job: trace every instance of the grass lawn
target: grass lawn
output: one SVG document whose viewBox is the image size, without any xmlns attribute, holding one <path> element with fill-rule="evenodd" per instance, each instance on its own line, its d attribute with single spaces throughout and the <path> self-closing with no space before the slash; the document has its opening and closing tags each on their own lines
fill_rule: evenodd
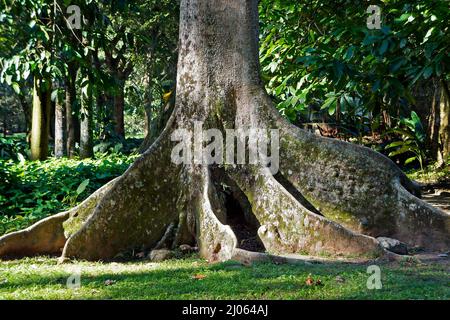
<svg viewBox="0 0 450 320">
<path fill-rule="evenodd" d="M 9 261 L 0 261 L 0 299 L 450 299 L 450 281 L 448 264 L 425 264 L 404 262 L 399 264 L 380 264 L 383 289 L 377 290 L 367 290 L 367 280 L 369 276 L 366 265 L 332 264 L 280 265 L 268 264 L 257 264 L 247 267 L 233 262 L 210 264 L 195 257 L 182 260 L 171 260 L 160 263 L 139 262 L 125 263 L 102 263 L 80 262 L 69 264 L 57 265 L 55 258 L 40 258 Z M 71 289 L 66 286 L 68 277 L 75 272 L 80 272 L 81 288 Z M 315 282 L 320 279 L 321 284 L 306 285 L 309 275 Z"/>
</svg>

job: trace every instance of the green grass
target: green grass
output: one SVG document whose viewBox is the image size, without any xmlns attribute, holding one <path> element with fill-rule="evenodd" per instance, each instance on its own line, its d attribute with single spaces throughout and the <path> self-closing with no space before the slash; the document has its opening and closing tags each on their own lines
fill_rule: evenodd
<svg viewBox="0 0 450 320">
<path fill-rule="evenodd" d="M 231 262 L 215 264 L 209 264 L 203 260 L 192 258 L 181 260 L 172 260 L 161 263 L 138 262 L 126 263 L 98 263 L 78 262 L 71 264 L 57 265 L 55 258 L 30 258 L 22 260 L 0 262 L 0 299 L 450 299 L 450 285 L 448 265 L 401 264 L 393 265 L 381 265 L 383 287 L 379 290 L 367 290 L 367 265 L 327 264 L 289 265 L 259 264 L 247 267 Z M 68 277 L 79 269 L 81 276 L 81 288 L 71 289 L 66 286 Z M 310 273 L 314 280 L 321 279 L 322 285 L 308 286 L 305 282 Z M 200 280 L 192 278 L 196 275 L 206 276 Z M 337 276 L 342 277 L 346 282 L 336 281 Z M 109 285 L 104 284 L 108 280 L 114 281 Z"/>
</svg>

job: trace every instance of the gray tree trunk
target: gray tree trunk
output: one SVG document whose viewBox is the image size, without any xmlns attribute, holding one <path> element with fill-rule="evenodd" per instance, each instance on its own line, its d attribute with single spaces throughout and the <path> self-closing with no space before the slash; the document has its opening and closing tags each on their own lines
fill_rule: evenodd
<svg viewBox="0 0 450 320">
<path fill-rule="evenodd" d="M 54 144 L 55 144 L 54 150 L 56 158 L 62 158 L 66 153 L 66 122 L 65 105 L 58 100 L 57 98 L 55 106 L 55 140 Z"/>
<path fill-rule="evenodd" d="M 80 158 L 91 158 L 94 156 L 93 147 L 93 102 L 91 88 L 91 84 L 88 83 L 86 93 L 85 95 L 82 91 L 80 95 L 81 99 L 81 110 L 80 135 Z"/>
<path fill-rule="evenodd" d="M 255 255 L 243 253 L 237 230 L 232 228 L 232 211 L 223 191 L 224 186 L 231 186 L 236 201 L 241 205 L 243 217 L 252 217 L 249 222 L 267 252 L 274 254 L 300 254 L 366 258 L 383 257 L 389 255 L 375 238 L 381 236 L 396 238 L 414 246 L 421 246 L 430 250 L 449 250 L 449 216 L 425 203 L 410 193 L 416 191 L 415 185 L 387 158 L 367 148 L 314 135 L 293 126 L 280 117 L 264 89 L 259 76 L 258 43 L 258 1 L 200 0 L 181 0 L 180 42 L 175 109 L 161 135 L 123 175 L 102 188 L 77 207 L 28 230 L 0 237 L 0 256 L 21 253 L 59 252 L 60 245 L 48 248 L 48 232 L 51 223 L 58 225 L 52 236 L 59 240 L 66 238 L 61 260 L 74 257 L 91 260 L 110 259 L 122 252 L 135 249 L 146 250 L 164 244 L 168 247 L 197 242 L 202 256 L 212 261 L 232 259 L 248 259 Z M 265 164 L 209 166 L 201 163 L 176 164 L 171 157 L 176 145 L 171 134 L 177 129 L 192 130 L 195 121 L 202 121 L 205 129 L 249 129 L 279 129 L 280 171 L 274 176 Z"/>
</svg>

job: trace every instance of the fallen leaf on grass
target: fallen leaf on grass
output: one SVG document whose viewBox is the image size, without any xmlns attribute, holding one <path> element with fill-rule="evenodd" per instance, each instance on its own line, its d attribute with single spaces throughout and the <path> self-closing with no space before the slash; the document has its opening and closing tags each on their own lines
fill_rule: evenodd
<svg viewBox="0 0 450 320">
<path fill-rule="evenodd" d="M 323 284 L 321 280 L 320 279 L 314 280 L 311 274 L 309 274 L 305 282 L 305 283 L 307 286 L 311 286 L 315 285 L 318 286 L 322 286 Z"/>
<path fill-rule="evenodd" d="M 207 277 L 205 276 L 207 275 L 197 274 L 193 276 L 192 275 L 192 279 L 199 280 L 201 280 Z"/>
<path fill-rule="evenodd" d="M 305 282 L 306 285 L 311 286 L 314 284 L 314 281 L 311 275 L 308 275 L 308 276 Z"/>
</svg>

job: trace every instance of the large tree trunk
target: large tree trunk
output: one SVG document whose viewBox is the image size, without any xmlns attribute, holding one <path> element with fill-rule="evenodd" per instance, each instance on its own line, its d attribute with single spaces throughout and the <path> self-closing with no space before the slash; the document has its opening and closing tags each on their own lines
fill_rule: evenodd
<svg viewBox="0 0 450 320">
<path fill-rule="evenodd" d="M 449 216 L 425 203 L 410 193 L 415 191 L 415 186 L 389 159 L 367 148 L 317 136 L 293 126 L 280 117 L 263 88 L 259 75 L 258 46 L 258 1 L 200 0 L 181 0 L 180 45 L 175 109 L 161 135 L 141 157 L 120 177 L 102 188 L 76 208 L 29 229 L 0 238 L 0 256 L 22 253 L 59 252 L 65 238 L 62 259 L 74 257 L 87 260 L 110 259 L 124 251 L 133 249 L 146 250 L 162 244 L 169 247 L 196 241 L 202 256 L 212 261 L 242 258 L 244 245 L 239 231 L 233 223 L 236 215 L 245 220 L 268 252 L 276 254 L 303 254 L 369 258 L 385 256 L 386 252 L 375 238 L 379 236 L 395 237 L 413 246 L 421 246 L 431 250 L 449 250 Z M 216 129 L 215 133 L 233 129 L 278 129 L 280 138 L 278 151 L 280 156 L 279 171 L 276 175 L 265 164 L 207 165 L 202 162 L 202 150 L 193 149 L 194 161 L 177 165 L 180 144 L 175 142 L 183 132 L 175 129 L 185 129 L 185 135 L 202 124 L 204 129 Z M 47 230 L 56 224 L 52 237 L 59 240 L 49 248 Z M 205 142 L 203 136 L 196 134 L 193 140 Z M 246 151 L 252 150 L 257 146 L 249 142 Z M 185 148 L 182 155 L 187 159 L 189 154 Z M 232 157 L 234 148 L 229 149 Z"/>
<path fill-rule="evenodd" d="M 45 160 L 48 155 L 48 143 L 50 127 L 51 97 L 51 88 L 49 80 L 45 81 L 35 76 L 34 80 L 33 95 L 32 120 L 31 143 L 31 160 Z"/>
</svg>

